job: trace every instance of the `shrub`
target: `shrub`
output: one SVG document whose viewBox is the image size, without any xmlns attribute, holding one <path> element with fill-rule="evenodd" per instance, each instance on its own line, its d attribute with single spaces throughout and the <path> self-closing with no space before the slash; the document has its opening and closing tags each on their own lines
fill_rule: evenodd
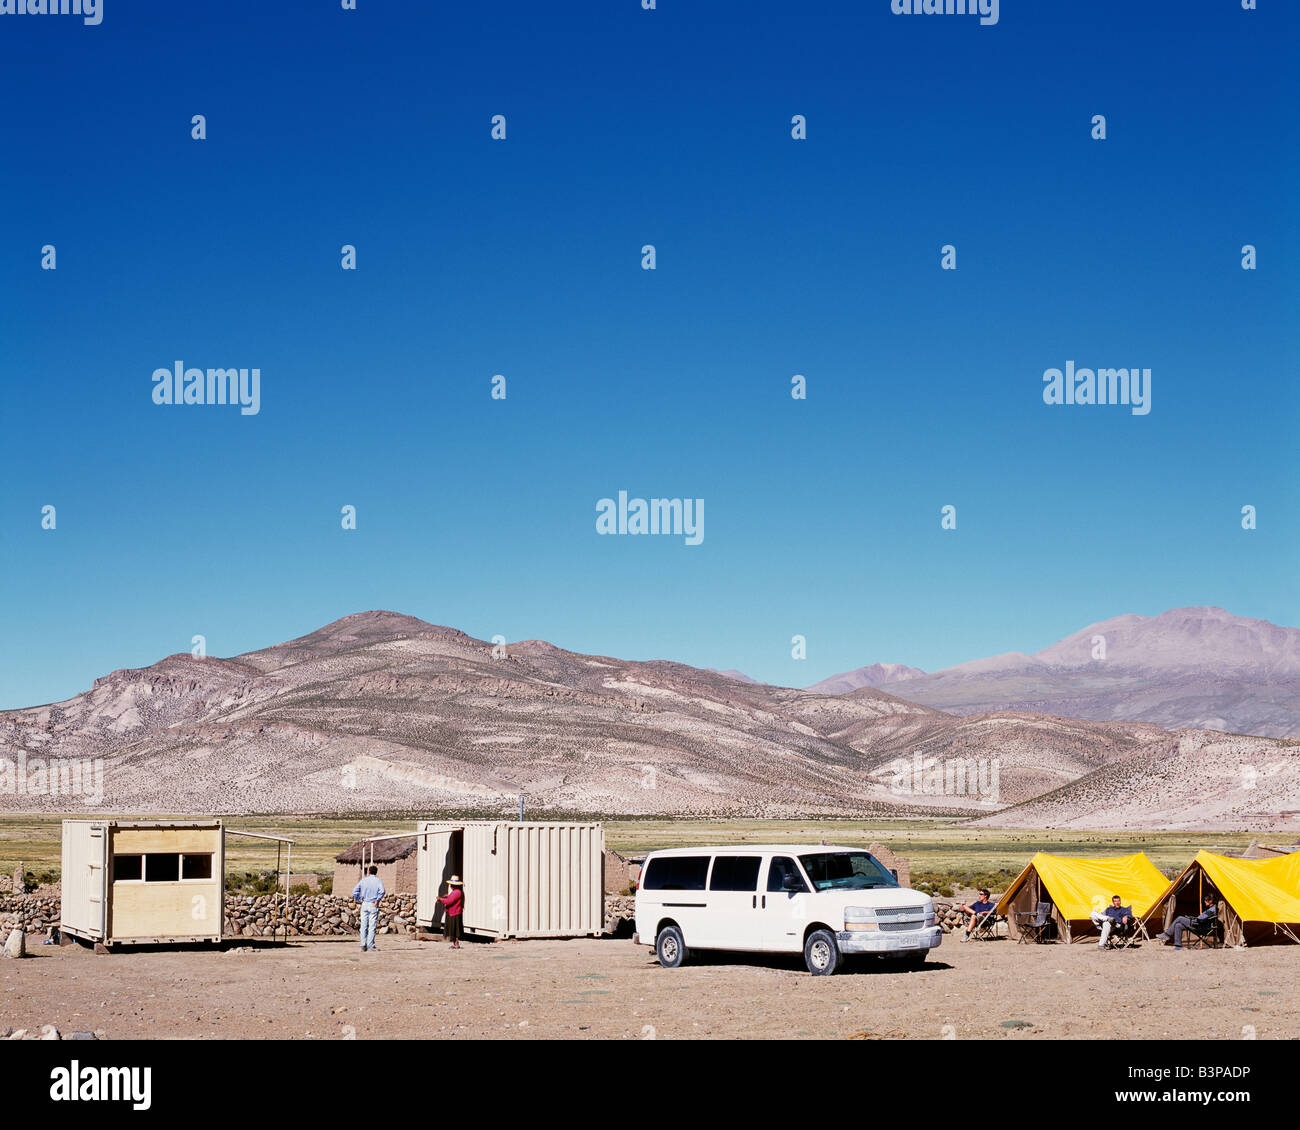
<svg viewBox="0 0 1300 1130">
<path fill-rule="evenodd" d="M 225 883 L 226 892 L 230 894 L 251 895 L 259 895 L 271 893 L 281 888 L 282 884 L 278 875 L 274 872 L 228 873 Z"/>
</svg>

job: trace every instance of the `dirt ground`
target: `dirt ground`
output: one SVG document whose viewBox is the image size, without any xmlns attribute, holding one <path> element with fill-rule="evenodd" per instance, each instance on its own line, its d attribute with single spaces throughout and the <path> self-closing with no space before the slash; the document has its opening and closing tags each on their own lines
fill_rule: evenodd
<svg viewBox="0 0 1300 1130">
<path fill-rule="evenodd" d="M 1136 1038 L 1269 1039 L 1300 1037 L 1300 945 L 1276 946 L 1244 951 L 1175 951 L 1151 944 L 1125 952 L 1098 952 L 1093 944 L 1030 946 L 1005 940 L 960 944 L 947 937 L 923 971 L 903 972 L 883 962 L 862 960 L 830 978 L 812 978 L 797 959 L 734 955 L 700 956 L 679 970 L 659 969 L 648 948 L 613 939 L 468 943 L 462 947 L 384 936 L 379 952 L 361 954 L 355 939 L 314 939 L 252 952 L 162 951 L 97 955 L 80 947 L 43 946 L 32 936 L 27 960 L 0 962 L 0 1026 L 38 1031 L 46 1023 L 68 1032 L 101 1029 L 108 1038 L 511 1038 L 515 1039 L 856 1038 L 959 1039 Z"/>
</svg>

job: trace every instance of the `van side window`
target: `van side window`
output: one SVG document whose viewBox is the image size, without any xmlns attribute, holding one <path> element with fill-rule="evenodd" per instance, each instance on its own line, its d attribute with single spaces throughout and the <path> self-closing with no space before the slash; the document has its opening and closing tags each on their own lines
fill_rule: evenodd
<svg viewBox="0 0 1300 1130">
<path fill-rule="evenodd" d="M 756 890 L 761 857 L 757 856 L 719 856 L 715 857 L 709 886 L 711 890 L 752 892 Z"/>
<path fill-rule="evenodd" d="M 767 892 L 781 892 L 785 890 L 785 880 L 787 876 L 792 877 L 798 882 L 797 890 L 806 893 L 806 886 L 793 859 L 786 857 L 773 857 L 770 862 L 768 874 Z"/>
<path fill-rule="evenodd" d="M 645 890 L 704 890 L 708 870 L 709 856 L 664 856 L 652 858 L 647 865 L 639 887 Z"/>
</svg>

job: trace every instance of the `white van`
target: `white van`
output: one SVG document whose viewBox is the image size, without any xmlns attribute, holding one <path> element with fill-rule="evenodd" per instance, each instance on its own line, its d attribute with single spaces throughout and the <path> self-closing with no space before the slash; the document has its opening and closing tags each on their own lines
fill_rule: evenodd
<svg viewBox="0 0 1300 1130">
<path fill-rule="evenodd" d="M 833 974 L 846 955 L 865 954 L 903 958 L 910 967 L 922 965 L 930 949 L 940 945 L 942 932 L 935 922 L 933 903 L 928 895 L 899 886 L 893 874 L 865 849 L 833 846 L 746 846 L 683 848 L 652 852 L 645 860 L 636 894 L 636 941 L 653 946 L 661 966 L 672 969 L 682 964 L 691 949 L 786 953 L 803 953 L 808 970 L 815 975 Z"/>
</svg>

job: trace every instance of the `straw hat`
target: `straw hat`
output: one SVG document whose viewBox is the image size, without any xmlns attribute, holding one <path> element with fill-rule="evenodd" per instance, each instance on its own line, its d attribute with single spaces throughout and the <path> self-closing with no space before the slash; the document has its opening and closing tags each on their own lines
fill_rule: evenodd
<svg viewBox="0 0 1300 1130">
<path fill-rule="evenodd" d="M 463 886 L 463 882 L 458 875 L 453 875 L 448 881 L 448 886 Z"/>
</svg>

